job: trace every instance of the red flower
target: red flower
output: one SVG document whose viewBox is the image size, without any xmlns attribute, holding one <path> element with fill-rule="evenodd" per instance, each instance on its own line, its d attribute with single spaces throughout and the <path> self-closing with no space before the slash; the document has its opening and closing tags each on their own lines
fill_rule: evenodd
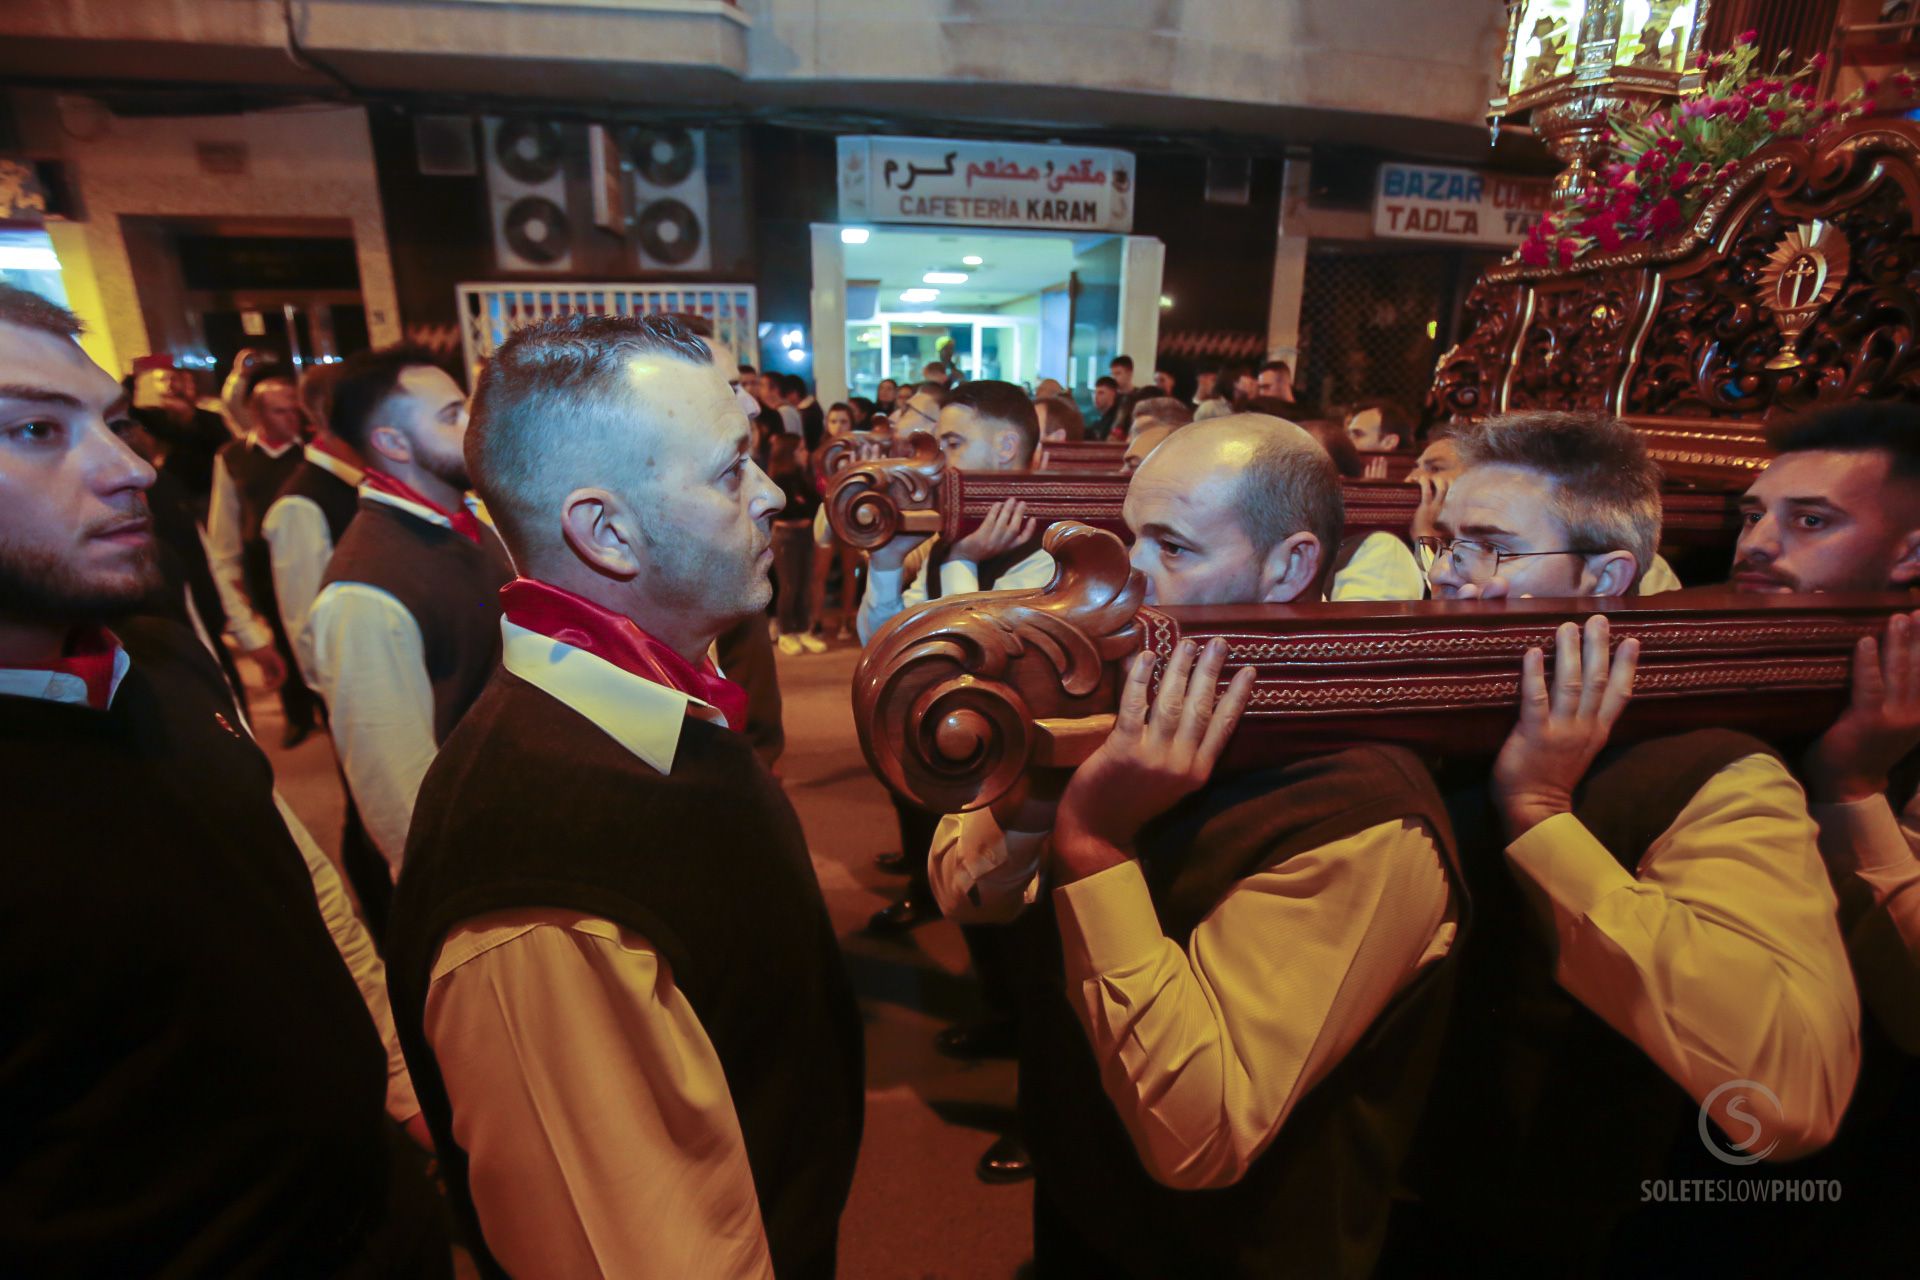
<svg viewBox="0 0 1920 1280">
<path fill-rule="evenodd" d="M 1879 92 L 1881 86 L 1879 81 L 1874 79 L 1869 79 L 1864 82 L 1862 89 L 1863 95 L 1870 98 L 1876 96 Z"/>
<path fill-rule="evenodd" d="M 1746 100 L 1737 100 L 1730 104 L 1726 113 L 1736 124 L 1745 122 L 1751 112 L 1751 106 Z"/>
<path fill-rule="evenodd" d="M 1657 236 L 1679 224 L 1683 218 L 1679 202 L 1673 196 L 1666 196 L 1654 205 L 1648 214 L 1647 227 L 1650 235 Z"/>
<path fill-rule="evenodd" d="M 1759 35 L 1757 29 L 1748 29 L 1737 37 L 1736 44 L 1743 46 L 1749 46 L 1756 43 Z"/>
<path fill-rule="evenodd" d="M 1555 248 L 1560 269 L 1570 268 L 1573 263 L 1579 246 L 1572 238 L 1562 237 Z"/>
<path fill-rule="evenodd" d="M 1829 61 L 1825 53 L 1817 52 L 1809 59 L 1809 66 L 1816 70 L 1824 70 L 1827 66 Z"/>
<path fill-rule="evenodd" d="M 1786 125 L 1788 116 L 1786 110 L 1776 109 L 1766 111 L 1766 119 L 1769 127 L 1777 131 L 1782 130 Z"/>
<path fill-rule="evenodd" d="M 1684 145 L 1681 139 L 1673 135 L 1665 135 L 1659 141 L 1658 146 L 1670 156 L 1678 154 L 1682 150 Z"/>
<path fill-rule="evenodd" d="M 1544 268 L 1550 265 L 1549 255 L 1544 242 L 1530 238 L 1522 245 L 1519 255 L 1521 261 L 1527 265 Z"/>
<path fill-rule="evenodd" d="M 1694 166 L 1683 161 L 1674 167 L 1670 179 L 1670 185 L 1673 190 L 1680 190 L 1688 184 L 1694 173 Z"/>
</svg>

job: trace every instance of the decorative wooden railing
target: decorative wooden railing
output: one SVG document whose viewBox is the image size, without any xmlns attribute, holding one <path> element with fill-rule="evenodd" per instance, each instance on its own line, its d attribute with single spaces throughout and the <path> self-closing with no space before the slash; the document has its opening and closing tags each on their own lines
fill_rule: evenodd
<svg viewBox="0 0 1920 1280">
<path fill-rule="evenodd" d="M 932 603 L 897 618 L 871 639 L 854 678 L 856 725 L 873 771 L 903 798 L 936 811 L 957 812 L 990 806 L 1029 769 L 1077 765 L 1110 729 L 1124 661 L 1143 647 L 1166 656 L 1181 638 L 1225 637 L 1231 646 L 1223 681 L 1247 664 L 1258 670 L 1251 704 L 1222 765 L 1231 768 L 1313 754 L 1358 741 L 1391 742 L 1458 759 L 1495 753 L 1514 722 L 1522 654 L 1536 645 L 1551 655 L 1557 624 L 1605 611 L 1617 639 L 1637 638 L 1642 646 L 1635 697 L 1613 736 L 1620 742 L 1711 725 L 1740 729 L 1783 743 L 1809 736 L 1830 721 L 1844 701 L 1855 643 L 1914 602 L 1912 595 L 1737 596 L 1721 589 L 1618 600 L 1393 603 L 1153 609 L 1143 606 L 1144 586 L 1116 536 L 1065 522 L 1046 535 L 1058 572 L 1043 590 L 982 593 Z"/>
<path fill-rule="evenodd" d="M 1587 410 L 1619 415 L 1640 430 L 1668 473 L 1731 489 L 1743 488 L 1767 458 L 1762 427 L 1775 416 L 1855 398 L 1920 399 L 1920 124 L 1868 119 L 1837 128 L 1815 143 L 1779 142 L 1749 157 L 1712 195 L 1690 227 L 1666 240 L 1587 258 L 1568 272 L 1504 263 L 1485 273 L 1465 302 L 1465 338 L 1441 357 L 1428 403 L 1436 420 L 1466 420 L 1522 409 Z"/>
<path fill-rule="evenodd" d="M 1025 500 L 1030 516 L 1043 523 L 1073 519 L 1131 540 L 1122 513 L 1129 477 L 1126 473 L 981 472 L 949 470 L 930 438 L 921 453 L 910 459 L 882 459 L 843 470 L 827 498 L 828 518 L 840 538 L 858 549 L 872 550 L 899 533 L 937 533 L 951 542 L 976 529 L 994 505 L 1011 497 Z M 1730 552 L 1738 531 L 1738 511 L 1733 495 L 1715 491 L 1675 490 L 1665 495 L 1664 547 Z M 1420 489 L 1404 481 L 1346 480 L 1343 484 L 1347 533 L 1383 531 L 1404 535 L 1420 499 Z"/>
<path fill-rule="evenodd" d="M 910 433 L 905 437 L 869 431 L 856 431 L 828 439 L 820 448 L 817 461 L 818 473 L 829 481 L 856 463 L 906 455 L 911 447 L 911 436 L 925 433 Z"/>
<path fill-rule="evenodd" d="M 1127 442 L 1123 440 L 1108 441 L 1054 441 L 1041 444 L 1041 465 L 1035 469 L 1057 472 L 1120 472 L 1123 468 Z"/>
</svg>

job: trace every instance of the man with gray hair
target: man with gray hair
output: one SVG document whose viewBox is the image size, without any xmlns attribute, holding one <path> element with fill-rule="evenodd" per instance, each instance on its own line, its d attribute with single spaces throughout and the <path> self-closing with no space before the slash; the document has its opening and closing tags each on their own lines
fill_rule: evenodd
<svg viewBox="0 0 1920 1280">
<path fill-rule="evenodd" d="M 1619 420 L 1596 414 L 1535 412 L 1499 416 L 1455 430 L 1452 437 L 1462 471 L 1452 482 L 1436 521 L 1437 533 L 1416 538 L 1435 597 L 1454 599 L 1532 597 L 1624 596 L 1672 589 L 1680 585 L 1657 554 L 1662 520 L 1661 474 L 1637 432 Z"/>
<path fill-rule="evenodd" d="M 1252 690 L 1250 668 L 1220 687 L 1227 646 L 1216 639 L 1202 653 L 1186 642 L 1161 668 L 1158 695 L 1150 699 L 1151 654 L 1131 664 L 1114 732 L 1063 788 L 1046 780 L 998 811 L 945 818 L 935 841 L 931 877 L 940 906 L 962 922 L 1020 922 L 1031 956 L 1022 1024 L 1020 1103 L 1036 1172 L 1035 1261 L 1041 1275 L 1365 1275 L 1382 1243 L 1394 1174 L 1409 1146 L 1431 1074 L 1412 1046 L 1438 1033 L 1449 1006 L 1442 971 L 1459 926 L 1451 841 L 1440 799 L 1420 762 L 1398 748 L 1360 747 L 1285 766 L 1212 779 L 1212 768 Z M 1329 457 L 1300 427 L 1273 417 L 1247 414 L 1213 419 L 1176 431 L 1138 467 L 1125 502 L 1134 564 L 1154 605 L 1231 605 L 1318 599 L 1344 522 L 1339 481 Z"/>
<path fill-rule="evenodd" d="M 487 1275 L 830 1277 L 862 1123 L 861 1023 L 796 814 L 743 735 L 746 697 L 707 657 L 716 636 L 768 604 L 772 520 L 785 499 L 751 458 L 749 424 L 704 343 L 671 317 L 571 316 L 522 328 L 500 348 L 481 382 L 465 450 L 472 475 L 505 537 L 520 575 L 502 591 L 502 664 L 428 770 L 416 807 L 388 939 L 396 1021 L 453 1195 Z"/>
</svg>

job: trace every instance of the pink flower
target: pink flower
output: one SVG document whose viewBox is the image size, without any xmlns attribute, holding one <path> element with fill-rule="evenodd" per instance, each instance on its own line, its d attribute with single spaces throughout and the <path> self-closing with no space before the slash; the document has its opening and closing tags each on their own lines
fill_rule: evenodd
<svg viewBox="0 0 1920 1280">
<path fill-rule="evenodd" d="M 1750 46 L 1757 42 L 1759 34 L 1757 29 L 1748 29 L 1737 37 L 1736 44 L 1743 46 Z"/>
</svg>

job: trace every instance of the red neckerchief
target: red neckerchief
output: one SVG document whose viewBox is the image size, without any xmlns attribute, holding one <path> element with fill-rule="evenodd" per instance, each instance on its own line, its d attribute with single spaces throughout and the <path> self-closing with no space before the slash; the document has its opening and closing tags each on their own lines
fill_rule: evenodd
<svg viewBox="0 0 1920 1280">
<path fill-rule="evenodd" d="M 723 677 L 708 657 L 697 668 L 626 618 L 572 593 L 541 581 L 519 577 L 500 590 L 504 614 L 511 623 L 585 651 L 637 677 L 700 699 L 721 712 L 730 728 L 739 731 L 746 726 L 748 698 L 744 689 Z"/>
<path fill-rule="evenodd" d="M 387 474 L 369 470 L 363 477 L 363 485 L 390 496 L 400 498 L 428 509 L 447 519 L 453 530 L 477 545 L 481 542 L 480 525 L 477 517 L 463 506 L 458 511 L 448 511 L 420 494 L 417 490 Z"/>
<path fill-rule="evenodd" d="M 362 460 L 352 454 L 348 446 L 329 435 L 321 434 L 310 441 L 306 447 L 317 453 L 322 454 L 369 476 Z M 416 495 L 407 494 L 410 500 L 426 503 Z"/>
<path fill-rule="evenodd" d="M 98 711 L 108 710 L 113 691 L 113 676 L 121 646 L 114 634 L 103 626 L 74 632 L 65 655 L 53 663 L 19 669 L 47 671 L 77 677 L 85 686 L 88 705 Z"/>
</svg>

